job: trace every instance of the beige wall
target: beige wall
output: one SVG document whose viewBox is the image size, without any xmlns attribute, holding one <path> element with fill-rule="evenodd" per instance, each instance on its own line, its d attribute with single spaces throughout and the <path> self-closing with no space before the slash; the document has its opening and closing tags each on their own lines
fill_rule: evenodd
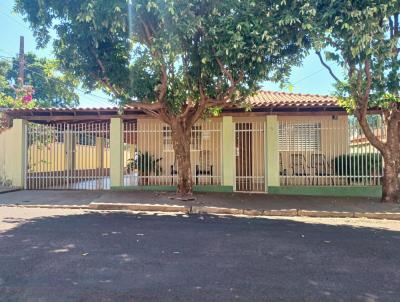
<svg viewBox="0 0 400 302">
<path fill-rule="evenodd" d="M 19 182 L 20 173 L 16 167 L 16 162 L 22 159 L 17 158 L 18 154 L 17 149 L 21 148 L 20 144 L 19 139 L 23 133 L 19 133 L 19 130 L 15 128 L 11 128 L 3 130 L 0 134 L 0 184 L 8 186 L 13 186 Z"/>
<path fill-rule="evenodd" d="M 45 172 L 64 171 L 66 168 L 66 149 L 64 143 L 50 143 L 45 145 L 39 144 L 33 144 L 29 147 L 28 156 L 28 168 L 29 172 Z M 96 150 L 96 146 L 78 145 L 75 146 L 75 170 L 83 170 L 100 168 L 98 160 L 99 154 Z M 109 148 L 103 148 L 103 168 L 110 168 L 110 152 Z"/>
<path fill-rule="evenodd" d="M 352 143 L 350 147 L 350 152 L 353 153 L 359 154 L 374 153 L 379 153 L 379 151 L 369 143 Z"/>
</svg>

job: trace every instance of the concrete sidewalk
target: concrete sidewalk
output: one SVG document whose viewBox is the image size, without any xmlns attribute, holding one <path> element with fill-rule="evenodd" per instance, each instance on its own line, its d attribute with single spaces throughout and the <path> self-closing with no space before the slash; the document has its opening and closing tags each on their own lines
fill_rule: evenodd
<svg viewBox="0 0 400 302">
<path fill-rule="evenodd" d="M 20 191 L 0 194 L 0 205 L 15 205 L 33 207 L 40 206 L 63 207 L 112 210 L 159 211 L 219 214 L 234 214 L 276 216 L 304 216 L 327 217 L 358 217 L 400 219 L 400 204 L 381 204 L 378 199 L 368 198 L 349 198 L 302 196 L 282 196 L 263 194 L 226 193 L 198 193 L 194 195 L 195 200 L 187 201 L 177 200 L 172 192 L 156 192 L 134 191 L 127 192 L 109 191 L 57 191 Z"/>
</svg>

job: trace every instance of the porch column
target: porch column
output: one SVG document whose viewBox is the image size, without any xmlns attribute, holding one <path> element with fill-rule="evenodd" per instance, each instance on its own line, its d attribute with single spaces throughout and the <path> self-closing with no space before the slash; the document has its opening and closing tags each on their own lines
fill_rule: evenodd
<svg viewBox="0 0 400 302">
<path fill-rule="evenodd" d="M 103 169 L 104 167 L 104 156 L 105 138 L 103 137 L 96 137 L 96 166 L 95 168 L 99 169 Z"/>
<path fill-rule="evenodd" d="M 12 129 L 13 129 L 15 135 L 13 138 L 15 148 L 13 152 L 12 158 L 14 159 L 13 163 L 14 171 L 12 181 L 12 185 L 20 188 L 24 188 L 25 184 L 26 157 L 26 146 L 25 142 L 26 138 L 26 121 L 21 119 L 13 119 L 13 125 Z"/>
<path fill-rule="evenodd" d="M 235 161 L 234 154 L 235 145 L 234 134 L 234 125 L 233 121 L 232 116 L 222 116 L 222 126 L 223 130 L 222 137 L 222 172 L 223 186 L 231 187 L 233 191 L 234 185 Z"/>
<path fill-rule="evenodd" d="M 111 188 L 115 187 L 119 187 L 123 186 L 123 124 L 121 118 L 111 118 L 110 131 L 110 172 Z"/>
<path fill-rule="evenodd" d="M 266 118 L 266 122 L 265 140 L 264 138 L 265 146 L 266 157 L 265 164 L 265 190 L 268 191 L 268 187 L 275 187 L 280 185 L 279 174 L 279 160 L 278 139 L 279 123 L 276 115 L 268 115 Z"/>
<path fill-rule="evenodd" d="M 66 164 L 65 168 L 68 174 L 69 173 L 75 171 L 76 146 L 75 135 L 70 128 L 70 124 L 68 129 L 64 134 L 65 150 L 66 160 Z"/>
</svg>

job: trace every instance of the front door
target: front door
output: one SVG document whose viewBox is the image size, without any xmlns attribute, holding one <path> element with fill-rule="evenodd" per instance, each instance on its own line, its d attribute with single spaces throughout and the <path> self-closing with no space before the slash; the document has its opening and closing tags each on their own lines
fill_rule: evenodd
<svg viewBox="0 0 400 302">
<path fill-rule="evenodd" d="M 236 191 L 252 191 L 252 177 L 253 173 L 252 168 L 253 164 L 252 159 L 253 159 L 252 148 L 252 123 L 235 123 L 235 134 L 236 156 Z"/>
</svg>

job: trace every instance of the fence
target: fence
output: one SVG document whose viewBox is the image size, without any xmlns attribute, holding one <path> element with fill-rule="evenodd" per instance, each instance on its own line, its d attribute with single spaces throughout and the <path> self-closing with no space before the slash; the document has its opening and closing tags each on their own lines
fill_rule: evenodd
<svg viewBox="0 0 400 302">
<path fill-rule="evenodd" d="M 175 161 L 175 155 L 173 149 L 171 131 L 170 127 L 160 122 L 148 119 L 149 120 L 128 121 L 124 123 L 124 186 L 168 186 L 177 184 L 177 175 L 178 167 Z M 222 133 L 222 123 L 218 118 L 200 122 L 193 126 L 191 133 L 191 169 L 195 185 L 220 185 L 222 180 L 222 163 L 221 159 Z"/>
<path fill-rule="evenodd" d="M 278 116 L 279 127 L 273 129 L 278 131 L 278 149 L 279 159 L 279 180 L 281 186 L 380 186 L 383 169 L 383 161 L 379 153 L 367 140 L 354 118 L 344 116 L 321 116 L 313 118 L 306 116 Z M 25 178 L 19 177 L 20 182 L 25 179 L 25 189 L 110 189 L 110 122 L 91 122 L 84 123 L 26 124 L 25 151 Z M 276 145 L 275 135 L 266 142 L 266 125 L 265 117 L 255 118 L 251 121 L 244 117 L 234 117 L 232 127 L 233 141 L 227 140 L 226 146 L 222 146 L 222 118 L 214 118 L 197 123 L 191 130 L 191 167 L 194 184 L 200 186 L 221 186 L 223 178 L 222 171 L 222 147 L 235 157 L 227 157 L 224 166 L 225 170 L 231 166 L 234 178 L 231 185 L 235 191 L 265 192 L 267 184 L 265 174 L 271 163 L 265 163 L 269 145 L 273 151 Z M 123 182 L 123 186 L 177 186 L 178 172 L 173 149 L 171 130 L 168 125 L 153 119 L 144 118 L 137 120 L 124 121 L 123 128 Z M 374 116 L 369 119 L 373 132 L 384 141 L 386 136 L 385 127 L 379 117 Z M 14 130 L 10 129 L 4 132 L 0 137 L 5 141 L 9 141 Z M 1 158 L 6 158 L 10 153 L 4 143 L 4 151 L 0 152 Z M 16 177 L 8 173 L 4 182 L 15 182 Z M 9 172 L 8 163 L 3 160 L 1 168 Z M 272 167 L 270 171 L 277 177 L 278 173 L 277 169 Z"/>
<path fill-rule="evenodd" d="M 65 123 L 47 124 L 40 124 L 28 123 L 26 126 L 26 163 L 25 188 L 30 189 L 84 189 L 88 190 L 105 189 L 109 189 L 110 185 L 109 173 L 110 167 L 109 128 L 109 123 L 101 122 L 94 123 L 85 123 L 69 124 Z"/>
<path fill-rule="evenodd" d="M 264 141 L 265 121 L 260 121 L 256 122 L 235 122 L 235 155 L 236 159 L 235 188 L 236 191 L 244 191 L 261 192 L 265 191 L 265 167 L 264 163 L 265 159 Z"/>
<path fill-rule="evenodd" d="M 381 157 L 377 150 L 368 142 L 356 120 L 352 116 L 343 120 L 331 118 L 314 122 L 310 121 L 290 121 L 280 120 L 279 125 L 279 170 L 281 186 L 365 186 L 381 185 L 383 162 Z M 379 117 L 373 117 L 370 122 L 375 134 L 384 140 L 386 135 L 385 129 Z"/>
</svg>

